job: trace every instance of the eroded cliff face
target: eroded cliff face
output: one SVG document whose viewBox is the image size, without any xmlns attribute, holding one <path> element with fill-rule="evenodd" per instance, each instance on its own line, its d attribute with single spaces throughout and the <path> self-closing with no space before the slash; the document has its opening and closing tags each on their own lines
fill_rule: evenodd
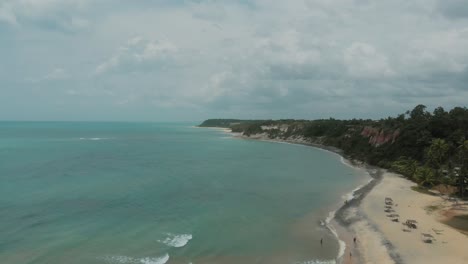
<svg viewBox="0 0 468 264">
<path fill-rule="evenodd" d="M 376 128 L 367 126 L 365 127 L 364 127 L 361 133 L 362 136 L 369 138 L 369 144 L 373 145 L 373 146 L 377 147 L 390 142 L 390 143 L 394 143 L 397 138 L 400 134 L 400 130 L 398 129 L 397 129 L 393 131 L 384 131 L 384 129 Z"/>
<path fill-rule="evenodd" d="M 283 124 L 281 125 L 275 125 L 265 126 L 261 126 L 261 129 L 265 131 L 268 130 L 278 130 L 282 132 L 283 133 L 287 131 L 289 127 L 287 124 Z"/>
<path fill-rule="evenodd" d="M 258 139 L 265 139 L 297 141 L 311 143 L 322 143 L 326 142 L 327 136 L 315 137 L 310 138 L 305 136 L 305 126 L 296 124 L 292 125 L 278 123 L 274 125 L 264 125 L 260 127 L 260 129 L 253 133 L 244 134 L 245 136 Z M 368 138 L 368 143 L 374 147 L 378 147 L 384 144 L 393 144 L 400 134 L 400 130 L 396 129 L 392 130 L 379 128 L 368 126 L 363 127 L 355 126 L 349 126 L 341 136 L 345 140 L 352 140 L 353 137 L 363 137 Z"/>
</svg>

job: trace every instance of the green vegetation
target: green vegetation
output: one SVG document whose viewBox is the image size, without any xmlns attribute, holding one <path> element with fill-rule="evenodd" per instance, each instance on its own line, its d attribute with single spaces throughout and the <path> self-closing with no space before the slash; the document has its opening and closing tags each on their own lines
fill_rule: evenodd
<svg viewBox="0 0 468 264">
<path fill-rule="evenodd" d="M 228 128 L 232 125 L 230 124 L 236 124 L 248 122 L 249 121 L 244 120 L 232 119 L 210 119 L 205 121 L 199 126 L 202 127 L 217 127 Z"/>
<path fill-rule="evenodd" d="M 400 115 L 379 120 L 369 120 L 357 119 L 347 120 L 325 119 L 309 121 L 305 120 L 254 120 L 214 119 L 205 121 L 201 126 L 229 127 L 235 132 L 241 132 L 247 136 L 263 133 L 271 138 L 288 139 L 301 138 L 313 143 L 336 147 L 343 150 L 344 154 L 352 158 L 395 171 L 416 182 L 423 188 L 429 188 L 441 184 L 457 186 L 461 196 L 465 197 L 468 180 L 468 109 L 464 107 L 456 107 L 449 111 L 445 111 L 442 107 L 438 107 L 431 113 L 427 111 L 425 105 L 418 105 L 412 110 Z"/>
<path fill-rule="evenodd" d="M 435 196 L 437 194 L 435 193 L 430 191 L 426 188 L 422 187 L 418 185 L 419 186 L 412 186 L 411 189 L 418 192 L 429 195 Z"/>
<path fill-rule="evenodd" d="M 426 206 L 425 209 L 427 212 L 433 212 L 440 209 L 441 207 L 442 206 L 432 205 L 428 205 L 430 206 Z"/>
</svg>

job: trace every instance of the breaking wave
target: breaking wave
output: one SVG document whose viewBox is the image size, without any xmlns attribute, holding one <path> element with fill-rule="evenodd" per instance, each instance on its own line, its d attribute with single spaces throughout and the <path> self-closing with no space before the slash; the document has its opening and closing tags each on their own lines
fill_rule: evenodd
<svg viewBox="0 0 468 264">
<path fill-rule="evenodd" d="M 105 140 L 110 138 L 102 138 L 96 137 L 94 138 L 79 138 L 79 140 L 83 140 L 94 141 Z"/>
<path fill-rule="evenodd" d="M 168 237 L 166 239 L 162 240 L 159 240 L 157 241 L 171 247 L 175 247 L 178 248 L 183 247 L 192 239 L 192 235 L 190 234 L 173 234 L 167 233 Z"/>
<path fill-rule="evenodd" d="M 308 261 L 296 262 L 293 264 L 336 264 L 336 261 L 334 260 L 310 260 Z"/>
<path fill-rule="evenodd" d="M 169 256 L 167 253 L 163 256 L 159 257 L 154 257 L 136 258 L 125 256 L 108 256 L 104 258 L 108 263 L 113 264 L 164 264 L 169 261 Z"/>
<path fill-rule="evenodd" d="M 336 230 L 331 224 L 331 220 L 335 217 L 336 211 L 331 211 L 328 216 L 325 220 L 325 225 L 336 238 L 338 240 L 339 246 L 339 251 L 337 257 L 337 259 L 341 259 L 343 256 L 345 252 L 346 248 L 346 243 L 340 239 Z M 332 262 L 315 262 L 318 263 L 337 263 L 334 261 Z M 313 262 L 308 262 L 311 263 L 315 263 Z"/>
</svg>

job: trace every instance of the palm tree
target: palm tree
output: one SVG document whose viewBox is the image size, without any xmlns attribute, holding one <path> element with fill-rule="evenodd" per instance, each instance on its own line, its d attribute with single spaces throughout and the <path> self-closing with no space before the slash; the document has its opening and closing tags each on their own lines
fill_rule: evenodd
<svg viewBox="0 0 468 264">
<path fill-rule="evenodd" d="M 427 151 L 429 162 L 431 166 L 432 167 L 439 170 L 442 164 L 445 160 L 446 159 L 449 148 L 448 144 L 442 139 L 433 139 L 431 145 L 428 149 Z"/>
<path fill-rule="evenodd" d="M 401 158 L 392 164 L 392 169 L 399 173 L 400 173 L 405 176 L 412 180 L 414 180 L 415 173 L 418 166 L 418 162 L 417 161 L 410 158 L 404 157 L 399 157 Z"/>
<path fill-rule="evenodd" d="M 447 158 L 447 156 L 449 148 L 448 144 L 442 139 L 433 139 L 430 146 L 427 149 L 427 158 L 428 156 L 427 162 L 428 166 L 434 169 L 433 172 L 435 173 L 434 177 L 440 182 L 443 182 L 444 180 L 442 176 L 443 174 L 441 170 L 441 168 L 444 162 Z"/>
<path fill-rule="evenodd" d="M 418 181 L 419 185 L 426 187 L 432 187 L 437 183 L 437 179 L 433 169 L 430 168 L 425 166 L 421 166 L 423 167 L 418 167 L 415 172 L 415 179 Z"/>
</svg>

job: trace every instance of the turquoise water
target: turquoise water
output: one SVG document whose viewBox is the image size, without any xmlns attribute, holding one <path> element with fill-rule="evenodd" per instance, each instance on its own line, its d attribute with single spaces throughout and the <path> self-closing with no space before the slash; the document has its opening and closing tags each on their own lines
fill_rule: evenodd
<svg viewBox="0 0 468 264">
<path fill-rule="evenodd" d="M 4 122 L 0 123 L 0 263 L 45 263 L 49 264 L 100 263 L 209 263 L 310 263 L 333 260 L 338 252 L 338 243 L 329 230 L 321 222 L 342 200 L 342 194 L 351 191 L 364 179 L 361 173 L 343 164 L 337 155 L 305 146 L 237 139 L 215 129 L 194 128 L 192 124 L 134 123 Z M 318 241 L 324 239 L 323 247 Z"/>
</svg>

